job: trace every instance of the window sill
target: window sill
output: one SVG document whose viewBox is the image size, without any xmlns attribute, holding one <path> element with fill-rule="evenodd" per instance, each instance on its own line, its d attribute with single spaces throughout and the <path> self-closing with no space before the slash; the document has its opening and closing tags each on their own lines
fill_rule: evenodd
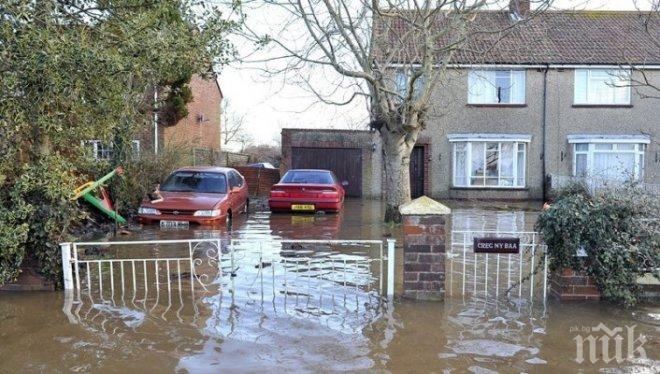
<svg viewBox="0 0 660 374">
<path fill-rule="evenodd" d="M 631 108 L 634 106 L 631 104 L 573 104 L 572 107 L 575 108 Z"/>
<path fill-rule="evenodd" d="M 465 105 L 467 107 L 484 108 L 482 107 L 489 108 L 522 108 L 527 107 L 527 104 L 471 104 L 469 103 Z"/>
<path fill-rule="evenodd" d="M 486 191 L 490 191 L 494 190 L 501 191 L 527 191 L 530 189 L 527 187 L 511 187 L 497 186 L 489 187 L 483 186 L 467 187 L 453 186 L 449 188 L 452 190 L 467 190 Z"/>
</svg>

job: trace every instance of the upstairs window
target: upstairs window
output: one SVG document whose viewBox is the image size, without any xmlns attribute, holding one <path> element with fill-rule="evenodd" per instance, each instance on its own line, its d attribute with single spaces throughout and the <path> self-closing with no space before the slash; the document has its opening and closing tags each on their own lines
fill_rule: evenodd
<svg viewBox="0 0 660 374">
<path fill-rule="evenodd" d="M 408 84 L 411 78 L 411 71 L 408 69 L 398 69 L 395 73 L 394 81 L 395 85 L 395 90 L 399 96 L 399 100 L 401 100 L 407 96 L 408 90 Z M 414 93 L 414 99 L 419 98 L 424 88 L 424 76 L 419 76 L 415 81 L 413 89 Z"/>
<path fill-rule="evenodd" d="M 630 72 L 616 69 L 575 69 L 574 99 L 574 104 L 579 105 L 630 105 Z"/>
<path fill-rule="evenodd" d="M 468 75 L 468 104 L 525 104 L 525 70 L 471 70 Z"/>
</svg>

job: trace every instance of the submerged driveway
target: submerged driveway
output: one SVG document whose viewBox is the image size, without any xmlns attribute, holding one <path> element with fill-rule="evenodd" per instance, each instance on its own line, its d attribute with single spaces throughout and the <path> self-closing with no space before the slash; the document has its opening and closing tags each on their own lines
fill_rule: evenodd
<svg viewBox="0 0 660 374">
<path fill-rule="evenodd" d="M 69 305 L 69 315 L 61 312 L 66 300 L 62 292 L 46 293 L 0 294 L 0 357 L 3 371 L 173 371 L 208 372 L 307 371 L 311 372 L 388 370 L 394 372 L 425 372 L 452 369 L 458 372 L 554 372 L 626 367 L 627 371 L 654 372 L 660 364 L 658 308 L 642 306 L 635 310 L 622 310 L 601 304 L 561 304 L 549 301 L 487 296 L 450 297 L 443 303 L 429 303 L 382 299 L 370 284 L 377 284 L 377 266 L 357 266 L 355 274 L 333 280 L 323 261 L 337 256 L 330 249 L 313 253 L 319 259 L 317 265 L 293 278 L 281 278 L 272 263 L 245 251 L 236 253 L 239 266 L 234 277 L 227 275 L 220 281 L 225 287 L 191 295 L 189 291 L 169 294 L 163 288 L 157 303 L 152 292 L 146 299 L 83 297 L 81 304 Z M 197 228 L 181 231 L 163 231 L 154 227 L 146 227 L 129 239 L 221 238 L 225 243 L 230 238 L 256 240 L 266 245 L 284 239 L 382 239 L 393 236 L 401 246 L 400 229 L 381 224 L 381 205 L 377 202 L 350 200 L 343 213 L 336 215 L 272 215 L 267 212 L 255 212 L 235 220 L 232 231 Z M 575 336 L 602 323 L 610 328 L 636 325 L 634 334 L 645 334 L 647 358 L 623 363 L 598 361 L 577 364 Z M 538 213 L 539 204 L 499 206 L 448 202 L 453 209 L 452 224 L 454 230 L 531 230 Z M 352 249 L 340 255 L 370 258 L 370 249 Z M 293 258 L 300 248 L 276 249 L 272 255 Z"/>
</svg>

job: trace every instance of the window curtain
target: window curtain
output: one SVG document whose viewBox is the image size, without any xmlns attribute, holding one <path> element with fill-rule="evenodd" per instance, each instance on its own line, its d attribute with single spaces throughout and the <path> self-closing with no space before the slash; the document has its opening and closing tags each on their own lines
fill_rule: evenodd
<svg viewBox="0 0 660 374">
<path fill-rule="evenodd" d="M 600 153 L 596 152 L 593 156 L 593 176 L 599 179 L 622 181 L 632 180 L 634 176 L 635 154 L 631 153 Z"/>
<path fill-rule="evenodd" d="M 495 85 L 495 71 L 479 70 L 473 70 L 469 72 L 468 79 L 468 102 L 471 103 L 476 104 L 497 103 L 497 93 Z"/>
<path fill-rule="evenodd" d="M 510 73 L 512 73 L 512 81 L 513 79 L 511 90 L 511 103 L 518 104 L 525 104 L 525 70 L 515 70 Z"/>
<path fill-rule="evenodd" d="M 457 143 L 454 145 L 455 149 L 455 168 L 454 172 L 455 180 L 454 184 L 457 186 L 467 186 L 468 182 L 466 172 L 467 148 L 467 143 Z"/>
</svg>

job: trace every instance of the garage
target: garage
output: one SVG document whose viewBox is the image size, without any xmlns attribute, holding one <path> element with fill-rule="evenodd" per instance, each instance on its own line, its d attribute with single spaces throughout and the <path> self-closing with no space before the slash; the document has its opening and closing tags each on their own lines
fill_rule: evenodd
<svg viewBox="0 0 660 374">
<path fill-rule="evenodd" d="M 333 171 L 339 180 L 344 186 L 348 197 L 362 197 L 362 150 L 358 148 L 331 148 L 309 147 L 291 147 L 291 169 L 323 169 Z"/>
</svg>

